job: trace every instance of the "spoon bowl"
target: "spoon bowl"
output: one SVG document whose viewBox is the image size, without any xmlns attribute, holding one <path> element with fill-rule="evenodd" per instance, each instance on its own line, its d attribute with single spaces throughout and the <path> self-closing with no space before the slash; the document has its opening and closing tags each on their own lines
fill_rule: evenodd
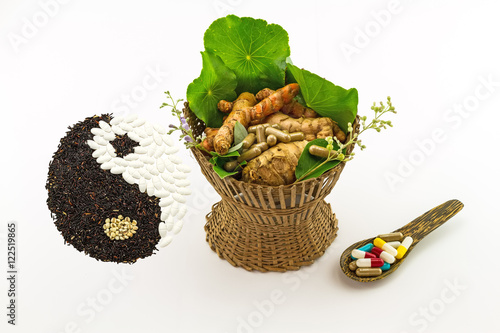
<svg viewBox="0 0 500 333">
<path fill-rule="evenodd" d="M 354 243 L 343 252 L 340 259 L 340 266 L 345 275 L 354 280 L 361 282 L 370 282 L 382 279 L 393 273 L 405 260 L 413 249 L 424 237 L 443 224 L 460 211 L 464 207 L 463 203 L 458 200 L 449 200 L 418 217 L 411 222 L 392 232 L 401 232 L 405 237 L 409 236 L 413 238 L 413 242 L 402 259 L 397 260 L 389 269 L 378 276 L 368 277 L 360 277 L 356 275 L 355 271 L 351 271 L 348 266 L 351 261 L 351 253 L 353 249 L 356 249 L 368 243 L 372 243 L 375 237 L 367 239 Z"/>
</svg>

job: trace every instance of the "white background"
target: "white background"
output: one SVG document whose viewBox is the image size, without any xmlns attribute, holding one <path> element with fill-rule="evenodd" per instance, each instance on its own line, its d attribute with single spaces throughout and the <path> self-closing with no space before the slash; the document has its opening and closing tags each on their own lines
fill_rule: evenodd
<svg viewBox="0 0 500 333">
<path fill-rule="evenodd" d="M 498 132 L 500 97 L 499 4 L 494 1 L 388 1 L 290 1 L 284 2 L 231 0 L 209 1 L 72 1 L 43 9 L 48 1 L 0 1 L 0 109 L 2 113 L 1 194 L 1 270 L 6 272 L 6 221 L 18 221 L 18 325 L 14 327 L 6 324 L 7 280 L 0 281 L 1 331 L 16 332 L 308 332 L 498 332 L 499 266 L 494 264 L 499 232 Z M 200 74 L 204 31 L 213 20 L 228 13 L 265 19 L 288 30 L 293 62 L 344 87 L 359 89 L 359 115 L 371 116 L 370 104 L 391 96 L 399 114 L 389 116 L 396 127 L 380 133 L 366 133 L 363 139 L 368 148 L 348 164 L 328 200 L 339 218 L 339 236 L 321 259 L 309 267 L 289 274 L 249 272 L 220 260 L 205 242 L 204 217 L 218 199 L 187 151 L 182 150 L 182 158 L 193 167 L 189 218 L 173 243 L 153 256 L 129 266 L 98 262 L 66 245 L 53 224 L 46 203 L 45 183 L 49 162 L 68 126 L 90 116 L 120 110 L 135 113 L 166 126 L 173 120 L 167 110 L 159 109 L 167 89 L 177 98 L 184 98 L 187 85 Z M 387 279 L 367 285 L 352 281 L 342 275 L 338 262 L 343 249 L 355 241 L 398 228 L 433 207 L 449 199 L 461 199 L 466 208 L 419 244 L 404 265 Z M 161 71 L 155 86 L 126 110 L 120 98 L 139 90 L 150 71 Z M 357 48 L 350 56 L 341 48 Z M 121 284 L 116 275 L 128 276 Z M 435 131 L 442 135 L 431 143 Z"/>
</svg>

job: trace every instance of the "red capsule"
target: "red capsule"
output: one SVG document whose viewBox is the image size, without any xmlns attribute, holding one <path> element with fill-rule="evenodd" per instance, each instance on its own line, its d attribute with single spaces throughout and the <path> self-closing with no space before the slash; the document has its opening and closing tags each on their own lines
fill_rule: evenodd
<svg viewBox="0 0 500 333">
<path fill-rule="evenodd" d="M 357 266 L 361 268 L 370 267 L 382 267 L 384 264 L 384 260 L 379 258 L 363 258 L 365 259 L 360 259 L 356 260 L 356 262 Z"/>
<path fill-rule="evenodd" d="M 382 249 L 375 247 L 371 250 L 371 253 L 375 255 L 377 258 L 380 257 L 380 254 L 385 251 L 382 250 Z"/>
<path fill-rule="evenodd" d="M 354 249 L 351 254 L 353 258 L 359 259 L 366 258 L 375 258 L 377 257 L 373 254 L 368 252 L 362 251 L 358 249 Z"/>
</svg>

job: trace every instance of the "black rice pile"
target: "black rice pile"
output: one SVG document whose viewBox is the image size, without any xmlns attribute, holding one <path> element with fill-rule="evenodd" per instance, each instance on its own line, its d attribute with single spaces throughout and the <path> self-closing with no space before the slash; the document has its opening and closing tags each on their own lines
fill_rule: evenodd
<svg viewBox="0 0 500 333">
<path fill-rule="evenodd" d="M 54 155 L 49 167 L 49 171 L 46 187 L 48 194 L 47 203 L 57 228 L 67 242 L 77 249 L 98 260 L 105 261 L 132 263 L 138 259 L 147 257 L 153 254 L 160 239 L 158 228 L 161 212 L 158 198 L 140 192 L 138 186 L 128 184 L 121 175 L 112 174 L 107 170 L 103 170 L 92 156 L 93 150 L 88 146 L 87 141 L 92 139 L 93 135 L 90 130 L 98 125 L 100 119 L 109 122 L 113 118 L 108 115 L 90 117 L 70 128 L 65 137 L 61 139 L 58 149 Z M 111 240 L 105 233 L 103 227 L 106 218 L 118 217 L 120 215 L 137 221 L 138 232 L 128 239 L 122 240 Z M 131 151 L 137 143 L 127 138 L 122 138 L 118 141 L 122 154 Z"/>
</svg>

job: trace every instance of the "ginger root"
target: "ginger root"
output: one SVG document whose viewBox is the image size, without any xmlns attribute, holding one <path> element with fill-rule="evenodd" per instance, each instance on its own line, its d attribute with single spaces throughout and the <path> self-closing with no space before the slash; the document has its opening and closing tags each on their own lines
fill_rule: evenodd
<svg viewBox="0 0 500 333">
<path fill-rule="evenodd" d="M 275 186 L 291 184 L 295 181 L 295 172 L 300 156 L 308 141 L 297 141 L 286 143 L 280 143 L 273 147 L 265 151 L 260 155 L 248 162 L 242 173 L 242 181 L 250 183 Z"/>
<path fill-rule="evenodd" d="M 313 110 L 309 108 L 304 106 L 294 99 L 290 103 L 284 104 L 280 111 L 285 114 L 289 115 L 295 118 L 305 117 L 306 118 L 315 118 L 319 115 Z M 262 100 L 270 95 L 275 92 L 270 88 L 265 88 L 261 90 L 256 94 L 257 100 Z"/>
<path fill-rule="evenodd" d="M 228 151 L 232 144 L 234 139 L 234 126 L 237 121 L 241 123 L 244 127 L 248 127 L 252 121 L 259 120 L 278 111 L 283 105 L 292 101 L 299 91 L 299 87 L 297 83 L 292 83 L 281 88 L 257 104 L 256 97 L 252 94 L 247 92 L 241 94 L 233 104 L 232 111 L 225 120 L 215 137 L 213 143 L 215 151 L 224 156 Z"/>
<path fill-rule="evenodd" d="M 294 132 L 303 132 L 307 141 L 311 141 L 317 138 L 325 138 L 329 136 L 335 136 L 341 142 L 345 142 L 346 136 L 344 132 L 340 128 L 335 121 L 328 117 L 310 118 L 293 118 L 280 112 L 278 112 L 265 118 L 263 122 L 272 124 L 280 124 L 281 130 L 285 130 L 291 133 Z"/>
</svg>

